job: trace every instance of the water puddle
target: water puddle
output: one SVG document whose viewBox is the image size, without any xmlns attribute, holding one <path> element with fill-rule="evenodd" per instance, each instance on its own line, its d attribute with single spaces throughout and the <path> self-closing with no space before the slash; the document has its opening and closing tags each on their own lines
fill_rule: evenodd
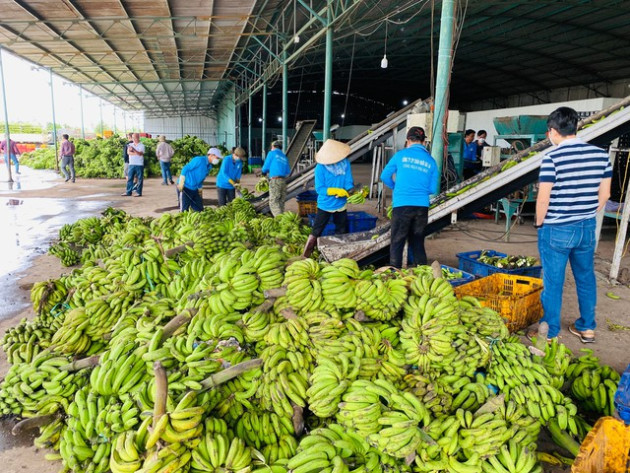
<svg viewBox="0 0 630 473">
<path fill-rule="evenodd" d="M 18 199 L 0 199 L 0 235 L 0 244 L 3 250 L 3 258 L 0 268 L 0 320 L 18 312 L 28 305 L 28 300 L 15 298 L 20 277 L 19 273 L 27 267 L 35 257 L 46 253 L 50 244 L 57 234 L 59 229 L 66 223 L 72 223 L 81 218 L 99 214 L 111 203 L 107 201 L 82 201 L 75 199 L 52 199 L 40 198 Z"/>
<path fill-rule="evenodd" d="M 8 173 L 5 166 L 0 163 L 0 194 L 5 191 L 9 192 L 46 189 L 52 187 L 60 179 L 58 174 L 51 170 L 35 170 L 22 166 L 20 169 L 21 174 L 15 174 L 13 167 L 12 170 L 12 182 L 8 182 Z"/>
</svg>

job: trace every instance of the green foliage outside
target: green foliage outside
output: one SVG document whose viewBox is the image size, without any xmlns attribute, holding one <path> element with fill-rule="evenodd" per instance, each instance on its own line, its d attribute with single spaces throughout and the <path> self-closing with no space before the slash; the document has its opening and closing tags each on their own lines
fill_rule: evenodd
<svg viewBox="0 0 630 473">
<path fill-rule="evenodd" d="M 74 143 L 76 148 L 75 161 L 75 170 L 78 177 L 89 178 L 112 178 L 123 177 L 123 146 L 127 143 L 127 139 L 119 136 L 114 136 L 107 139 L 98 138 L 93 140 L 71 139 Z M 182 167 L 196 155 L 205 155 L 210 147 L 206 142 L 196 137 L 187 135 L 171 142 L 175 152 L 173 157 L 171 170 L 174 175 L 178 175 Z M 21 155 L 21 163 L 34 169 L 55 169 L 55 157 L 54 146 L 37 150 Z M 145 144 L 145 177 L 155 177 L 161 175 L 160 166 L 155 153 L 158 141 L 155 139 L 141 138 L 141 142 Z M 223 155 L 227 155 L 227 149 L 219 144 L 218 148 L 222 150 Z"/>
</svg>

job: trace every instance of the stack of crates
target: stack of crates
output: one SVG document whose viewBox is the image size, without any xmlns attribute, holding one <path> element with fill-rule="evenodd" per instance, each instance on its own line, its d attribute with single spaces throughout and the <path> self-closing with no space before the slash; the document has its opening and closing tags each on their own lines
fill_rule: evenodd
<svg viewBox="0 0 630 473">
<path fill-rule="evenodd" d="M 258 169 L 262 167 L 263 163 L 262 157 L 249 157 L 248 160 L 248 171 L 249 173 L 253 173 L 255 169 Z"/>
<path fill-rule="evenodd" d="M 311 214 L 315 214 L 317 210 L 317 193 L 314 191 L 306 191 L 299 194 L 296 198 L 298 205 L 298 215 L 302 217 L 306 217 Z"/>
</svg>

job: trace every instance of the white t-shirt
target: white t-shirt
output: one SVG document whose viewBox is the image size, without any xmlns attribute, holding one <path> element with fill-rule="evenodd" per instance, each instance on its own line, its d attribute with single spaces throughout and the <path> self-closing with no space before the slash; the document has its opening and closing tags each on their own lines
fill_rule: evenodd
<svg viewBox="0 0 630 473">
<path fill-rule="evenodd" d="M 145 147 L 143 143 L 134 144 L 133 142 L 128 145 L 129 165 L 135 165 L 144 166 L 144 155 L 139 155 L 133 154 L 133 150 L 143 153 L 145 152 Z"/>
</svg>

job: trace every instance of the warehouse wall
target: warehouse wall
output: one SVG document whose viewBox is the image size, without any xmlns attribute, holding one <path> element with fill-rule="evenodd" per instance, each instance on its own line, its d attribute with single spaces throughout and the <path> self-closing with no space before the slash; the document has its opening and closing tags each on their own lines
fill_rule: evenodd
<svg viewBox="0 0 630 473">
<path fill-rule="evenodd" d="M 165 135 L 168 140 L 174 140 L 186 135 L 193 135 L 201 138 L 211 145 L 219 142 L 217 121 L 213 118 L 205 116 L 188 116 L 178 117 L 150 118 L 145 117 L 144 124 L 144 131 L 156 137 L 160 135 Z"/>
<path fill-rule="evenodd" d="M 230 87 L 232 88 L 225 94 L 223 99 L 216 112 L 217 120 L 217 124 L 218 144 L 222 144 L 229 149 L 234 146 L 237 146 L 235 133 L 236 129 L 236 113 L 235 100 L 236 100 L 234 87 Z"/>
<path fill-rule="evenodd" d="M 522 115 L 547 115 L 560 106 L 566 106 L 571 107 L 580 112 L 595 112 L 608 107 L 618 102 L 621 99 L 615 98 L 592 98 L 594 99 L 578 100 L 527 106 L 470 112 L 466 112 L 466 128 L 476 130 L 484 129 L 488 132 L 487 142 L 492 145 L 494 144 L 494 138 L 497 134 L 493 122 L 493 118 L 498 117 Z M 508 146 L 507 142 L 502 142 L 497 145 L 504 146 Z"/>
</svg>

